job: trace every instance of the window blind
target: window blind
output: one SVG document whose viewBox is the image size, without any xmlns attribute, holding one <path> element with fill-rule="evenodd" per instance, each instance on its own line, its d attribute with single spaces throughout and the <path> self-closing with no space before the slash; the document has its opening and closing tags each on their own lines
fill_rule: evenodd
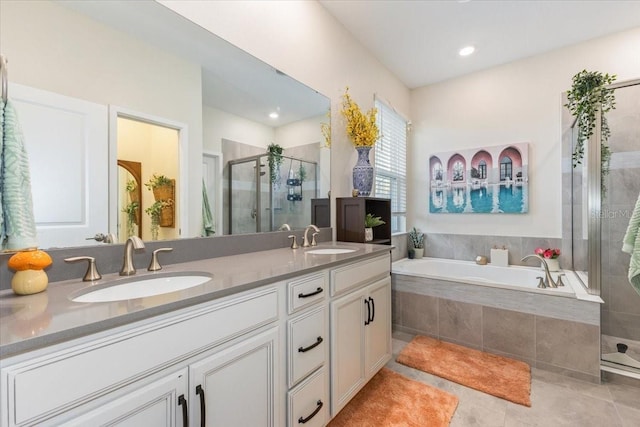
<svg viewBox="0 0 640 427">
<path fill-rule="evenodd" d="M 391 226 L 392 233 L 406 231 L 406 188 L 407 184 L 406 169 L 407 135 L 407 121 L 386 104 L 378 99 L 375 99 L 375 106 L 377 110 L 377 124 L 382 136 L 376 143 L 374 160 L 375 174 L 375 196 L 391 200 L 392 221 Z"/>
</svg>

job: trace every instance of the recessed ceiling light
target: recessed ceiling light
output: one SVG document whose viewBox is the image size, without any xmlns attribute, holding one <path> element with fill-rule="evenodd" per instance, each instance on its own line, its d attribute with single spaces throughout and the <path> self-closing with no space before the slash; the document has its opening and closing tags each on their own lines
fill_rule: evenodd
<svg viewBox="0 0 640 427">
<path fill-rule="evenodd" d="M 273 119 L 277 119 L 279 116 L 280 115 L 276 112 L 271 112 L 269 115 L 270 118 Z"/>
<path fill-rule="evenodd" d="M 461 49 L 460 48 L 459 55 L 462 56 L 467 56 L 471 55 L 475 50 L 475 47 L 473 46 L 467 46 Z"/>
</svg>

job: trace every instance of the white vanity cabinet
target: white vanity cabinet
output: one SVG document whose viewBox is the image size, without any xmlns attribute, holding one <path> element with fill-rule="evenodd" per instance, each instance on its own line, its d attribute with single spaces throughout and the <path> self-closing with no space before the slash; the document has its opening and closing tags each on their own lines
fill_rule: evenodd
<svg viewBox="0 0 640 427">
<path fill-rule="evenodd" d="M 279 400 L 276 395 L 277 374 L 278 370 L 276 354 L 278 342 L 278 328 L 274 327 L 265 332 L 242 341 L 238 344 L 195 363 L 189 365 L 190 403 L 191 414 L 190 420 L 192 426 L 225 426 L 278 427 L 276 410 Z"/>
<path fill-rule="evenodd" d="M 260 413 L 245 424 L 235 423 L 218 425 L 279 426 L 279 411 L 275 410 L 283 402 L 278 396 L 279 337 L 276 321 L 278 317 L 278 287 L 269 287 L 193 307 L 132 325 L 2 361 L 0 380 L 1 426 L 61 425 L 79 419 L 116 420 L 109 425 L 164 425 L 139 423 L 134 415 L 156 417 L 165 409 L 169 415 L 165 425 L 182 426 L 182 394 L 189 410 L 187 414 L 191 420 L 200 418 L 200 397 L 195 390 L 198 385 L 207 393 L 208 414 L 223 407 L 222 417 L 233 408 L 241 408 L 243 418 L 253 407 Z M 175 379 L 175 372 L 186 369 Z M 147 401 L 154 393 L 158 398 Z M 259 417 L 261 423 L 252 422 Z M 216 425 L 208 420 L 206 425 Z"/>
<path fill-rule="evenodd" d="M 390 257 L 387 252 L 334 268 L 327 268 L 243 292 L 0 360 L 0 427 L 47 426 L 163 426 L 262 427 L 325 426 L 391 357 L 391 314 Z"/>
<path fill-rule="evenodd" d="M 343 295 L 333 299 L 330 305 L 331 339 L 331 412 L 334 417 L 384 365 L 391 357 L 391 298 L 390 259 L 388 255 L 337 269 L 332 271 L 332 292 Z"/>
<path fill-rule="evenodd" d="M 323 271 L 287 282 L 288 308 L 286 325 L 287 337 L 286 355 L 287 375 L 287 426 L 292 427 L 302 425 L 315 427 L 325 425 L 329 420 L 329 389 L 328 362 L 329 358 L 328 281 L 328 271 Z"/>
<path fill-rule="evenodd" d="M 187 397 L 188 381 L 187 368 L 170 373 L 158 380 L 143 385 L 132 391 L 72 420 L 63 423 L 66 427 L 106 426 L 123 426 L 186 427 L 190 424 L 188 420 L 188 401 Z"/>
</svg>

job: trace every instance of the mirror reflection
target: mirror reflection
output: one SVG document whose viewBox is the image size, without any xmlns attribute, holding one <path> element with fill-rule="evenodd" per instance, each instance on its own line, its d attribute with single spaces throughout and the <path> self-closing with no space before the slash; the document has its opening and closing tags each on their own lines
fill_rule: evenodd
<svg viewBox="0 0 640 427">
<path fill-rule="evenodd" d="M 321 123 L 327 122 L 330 100 L 153 1 L 128 2 L 36 1 L 32 2 L 1 2 L 0 31 L 3 53 L 9 60 L 9 95 L 18 109 L 32 168 L 32 185 L 39 242 L 41 248 L 102 244 L 88 239 L 99 233 L 114 233 L 122 243 L 132 233 L 146 240 L 163 239 L 278 230 L 285 223 L 296 229 L 312 222 L 311 211 L 314 200 L 326 198 L 330 189 L 330 155 L 321 131 Z M 164 177 L 173 182 L 173 197 L 158 198 L 149 184 L 153 176 Z M 270 144 L 283 148 L 278 177 L 256 172 L 268 168 Z M 253 161 L 247 176 L 236 180 L 229 174 Z M 139 172 L 131 171 L 131 164 L 139 164 Z"/>
</svg>

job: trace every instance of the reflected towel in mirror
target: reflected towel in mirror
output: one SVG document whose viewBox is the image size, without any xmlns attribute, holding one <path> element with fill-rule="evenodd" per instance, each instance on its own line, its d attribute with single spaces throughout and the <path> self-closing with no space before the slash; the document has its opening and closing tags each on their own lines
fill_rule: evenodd
<svg viewBox="0 0 640 427">
<path fill-rule="evenodd" d="M 1 249 L 6 250 L 19 250 L 37 247 L 36 231 L 33 210 L 29 164 L 28 158 L 24 143 L 24 137 L 19 124 L 17 114 L 10 100 L 1 101 L 0 122 L 1 127 L 0 144 L 0 233 Z"/>
</svg>

